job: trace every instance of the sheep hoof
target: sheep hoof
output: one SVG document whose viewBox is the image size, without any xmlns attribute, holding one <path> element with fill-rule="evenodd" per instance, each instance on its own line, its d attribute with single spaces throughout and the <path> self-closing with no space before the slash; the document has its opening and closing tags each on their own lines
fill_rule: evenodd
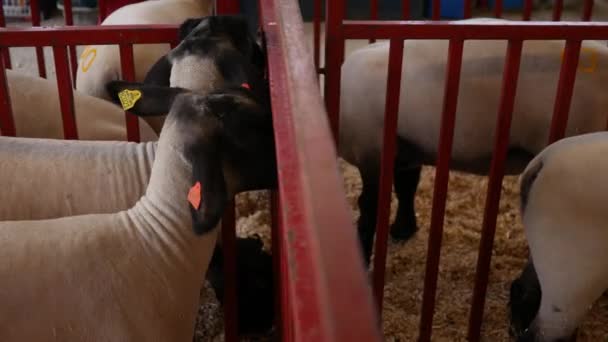
<svg viewBox="0 0 608 342">
<path fill-rule="evenodd" d="M 393 224 L 391 227 L 390 234 L 391 237 L 394 242 L 402 242 L 407 241 L 412 237 L 413 237 L 418 230 L 418 228 L 416 225 L 410 226 L 406 226 L 397 224 Z M 403 228 L 405 227 L 409 227 L 407 228 Z M 410 227 L 414 227 L 413 228 L 409 228 Z"/>
</svg>

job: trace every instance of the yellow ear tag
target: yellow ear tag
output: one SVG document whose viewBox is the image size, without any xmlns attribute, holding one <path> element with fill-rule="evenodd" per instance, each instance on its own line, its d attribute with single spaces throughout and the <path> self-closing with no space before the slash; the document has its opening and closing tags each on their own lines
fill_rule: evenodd
<svg viewBox="0 0 608 342">
<path fill-rule="evenodd" d="M 133 108 L 136 102 L 140 99 L 142 95 L 141 91 L 137 90 L 130 90 L 126 89 L 118 93 L 118 96 L 120 101 L 124 111 Z"/>
</svg>

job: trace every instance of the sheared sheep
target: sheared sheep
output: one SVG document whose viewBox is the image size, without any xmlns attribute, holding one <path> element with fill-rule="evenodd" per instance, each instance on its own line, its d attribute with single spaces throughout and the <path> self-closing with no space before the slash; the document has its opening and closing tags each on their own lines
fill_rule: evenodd
<svg viewBox="0 0 608 342">
<path fill-rule="evenodd" d="M 512 321 L 513 332 L 519 341 L 561 341 L 574 340 L 579 325 L 590 307 L 608 288 L 608 213 L 605 206 L 608 201 L 608 182 L 606 178 L 608 167 L 608 133 L 600 132 L 563 139 L 547 147 L 530 162 L 520 178 L 521 209 L 523 224 L 530 250 L 530 260 L 521 277 L 513 283 L 511 295 Z"/>
<path fill-rule="evenodd" d="M 206 97 L 180 89 L 112 81 L 108 88 L 114 94 L 124 90 L 139 91 L 143 95 L 130 111 L 142 116 L 169 113 L 166 124 L 161 134 L 149 184 L 145 194 L 131 209 L 111 214 L 96 214 L 37 221 L 6 221 L 0 223 L 0 256 L 5 262 L 0 264 L 0 302 L 4 303 L 0 315 L 0 341 L 40 340 L 50 337 L 64 341 L 97 340 L 139 340 L 186 341 L 191 339 L 202 275 L 208 265 L 216 238 L 218 225 L 228 198 L 239 192 L 276 186 L 276 170 L 271 116 L 267 107 L 261 106 L 245 89 L 228 89 L 212 92 Z M 29 310 L 27 303 L 35 303 L 36 311 Z"/>
<path fill-rule="evenodd" d="M 17 136 L 22 137 L 64 139 L 59 93 L 56 82 L 17 71 L 5 70 L 8 84 L 12 110 Z M 74 97 L 74 110 L 79 140 L 126 140 L 127 136 L 125 114 L 122 108 L 112 103 L 85 94 L 76 90 L 72 93 Z M 139 118 L 140 141 L 154 141 L 158 139 L 158 135 L 145 120 Z"/>
<path fill-rule="evenodd" d="M 422 165 L 434 165 L 437 157 L 442 109 L 442 97 L 445 80 L 448 42 L 439 40 L 408 40 L 404 45 L 403 70 L 401 85 L 394 180 L 395 192 L 399 201 L 396 218 L 391 228 L 391 236 L 398 240 L 407 240 L 417 231 L 414 201 Z M 357 50 L 347 57 L 342 67 L 339 153 L 344 159 L 358 168 L 361 174 L 363 187 L 359 202 L 361 214 L 357 225 L 366 261 L 370 259 L 375 229 L 387 80 L 389 43 L 381 42 Z M 495 128 L 503 79 L 506 41 L 468 40 L 464 45 L 451 163 L 451 169 L 478 174 L 487 174 L 493 152 Z M 507 175 L 520 173 L 533 156 L 541 151 L 547 143 L 564 45 L 558 41 L 524 41 L 510 136 L 509 152 L 506 167 Z M 575 135 L 605 129 L 607 103 L 603 88 L 608 81 L 608 47 L 596 41 L 586 41 L 583 45 L 577 79 L 575 85 L 566 135 Z M 462 21 L 500 23 L 504 20 L 481 18 Z"/>
</svg>

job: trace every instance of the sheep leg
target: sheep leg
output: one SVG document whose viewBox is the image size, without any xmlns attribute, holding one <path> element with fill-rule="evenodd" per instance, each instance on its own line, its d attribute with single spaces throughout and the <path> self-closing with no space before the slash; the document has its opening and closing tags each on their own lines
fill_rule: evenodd
<svg viewBox="0 0 608 342">
<path fill-rule="evenodd" d="M 397 241 L 405 241 L 412 237 L 418 229 L 417 224 L 415 210 L 415 196 L 420 179 L 422 167 L 419 162 L 422 158 L 422 154 L 416 146 L 397 135 L 397 152 L 394 167 L 394 188 L 398 202 L 398 206 L 395 220 L 391 227 L 390 233 L 392 238 Z"/>
<path fill-rule="evenodd" d="M 414 235 L 418 229 L 415 211 L 415 196 L 420 179 L 422 167 L 420 166 L 404 168 L 399 166 L 398 162 L 395 164 L 394 185 L 395 191 L 398 201 L 398 206 L 395 220 L 391 227 L 391 236 L 394 240 L 401 241 L 406 241 Z"/>
<path fill-rule="evenodd" d="M 358 222 L 358 233 L 365 263 L 369 265 L 372 252 L 376 226 L 379 186 L 379 160 L 376 158 L 369 158 L 359 166 L 362 182 L 362 191 L 358 199 L 358 204 L 360 212 L 360 216 Z"/>
<path fill-rule="evenodd" d="M 530 326 L 537 314 L 540 306 L 541 298 L 541 289 L 537 274 L 531 259 L 529 259 L 524 268 L 520 276 L 512 282 L 510 289 L 509 307 L 510 313 L 510 330 L 509 332 L 512 337 L 521 337 Z"/>
</svg>

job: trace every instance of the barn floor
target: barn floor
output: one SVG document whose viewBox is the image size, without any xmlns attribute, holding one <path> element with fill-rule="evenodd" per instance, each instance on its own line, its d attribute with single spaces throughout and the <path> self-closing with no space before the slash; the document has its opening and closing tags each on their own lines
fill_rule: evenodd
<svg viewBox="0 0 608 342">
<path fill-rule="evenodd" d="M 433 341 L 464 341 L 475 272 L 475 268 L 487 179 L 454 172 L 450 178 L 443 243 L 433 337 Z M 383 317 L 385 340 L 390 341 L 410 341 L 416 339 L 419 320 L 432 196 L 434 169 L 429 167 L 424 169 L 416 201 L 420 231 L 407 243 L 390 243 L 389 248 Z M 496 235 L 489 287 L 487 296 L 483 332 L 483 341 L 508 341 L 506 306 L 509 286 L 512 279 L 517 276 L 527 256 L 527 249 L 518 212 L 518 186 L 516 177 L 507 177 L 504 182 Z M 269 243 L 269 217 L 266 192 L 253 192 L 237 196 L 237 228 L 240 236 L 258 233 Z M 196 332 L 195 341 L 223 341 L 221 310 L 211 290 L 206 286 L 201 292 L 201 305 Z M 605 340 L 608 336 L 608 296 L 604 296 L 590 311 L 580 332 L 580 341 L 594 341 Z M 356 200 L 361 188 L 361 183 L 357 170 L 345 163 L 341 162 L 348 202 L 353 210 L 353 219 L 358 216 Z M 19 48 L 10 50 L 15 69 L 37 75 L 34 50 L 30 48 Z M 51 50 L 46 48 L 47 71 L 52 80 L 55 76 Z M 59 13 L 55 17 L 45 21 L 44 26 L 62 25 L 63 19 Z M 366 43 L 359 41 L 347 43 L 347 52 Z M 11 22 L 8 26 L 29 26 L 28 22 Z M 549 12 L 545 11 L 534 18 L 549 19 Z M 94 20 L 84 18 L 79 24 L 95 24 Z M 578 14 L 566 13 L 566 17 L 578 18 Z M 307 35 L 311 37 L 311 25 L 307 24 Z M 397 202 L 393 199 L 393 211 Z M 600 9 L 602 2 L 595 6 Z"/>
</svg>

